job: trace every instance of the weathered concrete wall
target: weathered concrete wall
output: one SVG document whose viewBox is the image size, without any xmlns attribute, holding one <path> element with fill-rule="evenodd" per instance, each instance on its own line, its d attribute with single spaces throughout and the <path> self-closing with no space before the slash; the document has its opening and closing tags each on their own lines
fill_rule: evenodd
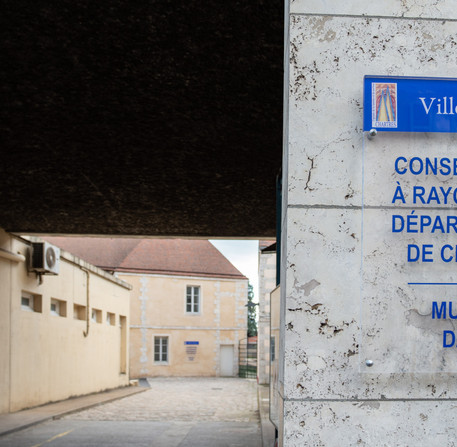
<svg viewBox="0 0 457 447">
<path fill-rule="evenodd" d="M 457 378 L 453 371 L 420 371 L 402 366 L 398 358 L 385 369 L 378 361 L 371 372 L 365 366 L 361 330 L 374 321 L 380 331 L 393 334 L 406 323 L 406 313 L 412 309 L 407 298 L 393 320 L 385 316 L 403 284 L 397 273 L 406 266 L 395 246 L 398 242 L 388 231 L 389 214 L 385 211 L 392 199 L 397 180 L 392 174 L 393 154 L 431 153 L 435 147 L 440 154 L 448 154 L 457 139 L 448 135 L 379 135 L 369 142 L 362 131 L 363 75 L 455 77 L 455 50 L 457 43 L 457 14 L 453 2 L 397 1 L 377 2 L 291 1 L 286 13 L 289 36 L 287 38 L 284 182 L 283 233 L 281 289 L 282 299 L 282 341 L 283 369 L 280 373 L 281 406 L 280 441 L 284 446 L 365 446 L 453 445 L 456 392 L 452 384 Z M 418 337 L 414 359 L 427 358 L 428 348 L 420 350 L 421 331 L 410 330 L 409 335 Z M 376 339 L 378 360 L 390 354 L 385 337 Z M 374 306 L 367 312 L 363 301 L 368 289 L 372 294 Z M 366 156 L 365 177 L 362 170 L 364 152 Z M 363 237 L 370 239 L 362 253 Z"/>
<path fill-rule="evenodd" d="M 130 373 L 135 378 L 157 376 L 219 376 L 221 363 L 221 345 L 233 346 L 233 376 L 238 373 L 238 342 L 247 337 L 247 280 L 233 280 L 206 278 L 122 273 L 118 276 L 133 286 L 131 304 Z M 186 286 L 200 286 L 200 312 L 194 315 L 186 313 Z M 168 337 L 169 356 L 167 362 L 156 362 L 154 358 L 154 336 Z M 189 354 L 189 347 L 185 345 L 186 341 L 197 342 L 195 355 Z"/>
</svg>

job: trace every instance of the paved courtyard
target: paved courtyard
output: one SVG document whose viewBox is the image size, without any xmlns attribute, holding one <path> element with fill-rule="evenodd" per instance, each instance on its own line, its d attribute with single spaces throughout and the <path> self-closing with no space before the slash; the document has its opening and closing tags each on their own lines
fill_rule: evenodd
<svg viewBox="0 0 457 447">
<path fill-rule="evenodd" d="M 257 385 L 255 380 L 232 378 L 161 378 L 149 380 L 150 387 L 144 392 L 101 405 L 0 437 L 0 447 L 39 447 L 48 445 L 54 447 L 131 447 L 261 447 L 260 425 L 257 401 Z"/>
<path fill-rule="evenodd" d="M 145 392 L 65 417 L 74 420 L 146 421 L 188 421 L 239 422 L 259 422 L 256 384 L 255 380 L 232 378 L 156 378 L 148 380 L 151 388 Z"/>
</svg>

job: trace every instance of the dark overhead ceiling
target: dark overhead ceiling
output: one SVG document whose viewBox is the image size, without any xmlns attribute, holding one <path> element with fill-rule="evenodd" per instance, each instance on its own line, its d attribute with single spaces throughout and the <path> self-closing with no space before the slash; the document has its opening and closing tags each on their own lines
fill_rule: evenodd
<svg viewBox="0 0 457 447">
<path fill-rule="evenodd" d="M 139 2 L 123 0 L 106 2 L 74 0 L 62 0 L 58 2 L 3 2 L 0 17 L 0 29 L 3 60 L 0 65 L 1 89 L 0 227 L 13 232 L 74 234 L 223 237 L 263 237 L 275 235 L 275 178 L 281 166 L 283 55 L 283 6 L 281 0 L 219 1 L 214 2 L 154 0 Z"/>
</svg>

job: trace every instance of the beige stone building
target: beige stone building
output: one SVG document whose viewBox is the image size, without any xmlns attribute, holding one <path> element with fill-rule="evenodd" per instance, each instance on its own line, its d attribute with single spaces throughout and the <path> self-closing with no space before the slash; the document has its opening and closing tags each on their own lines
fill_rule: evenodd
<svg viewBox="0 0 457 447">
<path fill-rule="evenodd" d="M 42 243 L 35 244 L 33 272 L 30 263 L 32 241 L 13 236 L 0 229 L 0 413 L 12 412 L 53 401 L 128 385 L 129 381 L 128 352 L 129 299 L 131 286 L 120 280 L 68 253 Z"/>
<path fill-rule="evenodd" d="M 276 244 L 271 241 L 259 241 L 259 316 L 258 325 L 257 376 L 259 384 L 268 384 L 270 380 L 270 351 L 275 347 L 271 346 L 270 325 L 270 294 L 276 287 Z"/>
<path fill-rule="evenodd" d="M 247 336 L 247 291 L 248 281 L 209 241 L 203 240 L 112 238 L 51 238 L 52 242 L 111 272 L 133 286 L 131 301 L 130 347 L 130 372 L 132 378 L 159 376 L 233 376 L 238 374 L 238 343 Z"/>
</svg>

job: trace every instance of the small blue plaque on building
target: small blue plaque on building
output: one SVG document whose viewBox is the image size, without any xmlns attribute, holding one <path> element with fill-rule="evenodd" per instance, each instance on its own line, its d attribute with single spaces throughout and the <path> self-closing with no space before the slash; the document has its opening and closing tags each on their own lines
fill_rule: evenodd
<svg viewBox="0 0 457 447">
<path fill-rule="evenodd" d="M 388 77 L 364 76 L 364 122 L 363 129 L 367 131 L 374 129 L 381 131 L 414 132 L 444 132 L 453 133 L 457 132 L 457 79 L 451 78 Z"/>
<path fill-rule="evenodd" d="M 199 345 L 199 341 L 186 341 L 184 343 L 185 345 L 185 349 L 187 357 L 187 361 L 194 362 L 197 354 L 197 346 Z"/>
</svg>

